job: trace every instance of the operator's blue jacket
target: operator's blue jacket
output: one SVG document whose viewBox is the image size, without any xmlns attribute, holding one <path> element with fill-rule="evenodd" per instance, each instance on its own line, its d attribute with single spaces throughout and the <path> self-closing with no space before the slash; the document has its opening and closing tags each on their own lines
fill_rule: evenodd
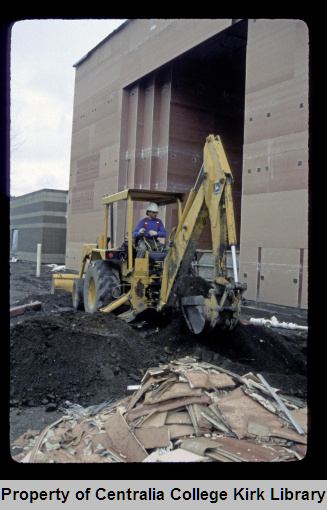
<svg viewBox="0 0 327 510">
<path fill-rule="evenodd" d="M 155 236 L 158 237 L 164 237 L 164 239 L 167 235 L 165 228 L 162 221 L 159 219 L 153 219 L 153 220 L 146 217 L 139 221 L 139 222 L 134 230 L 132 234 L 133 239 L 134 238 L 138 237 L 138 233 L 141 228 L 146 228 L 145 237 L 150 238 L 149 233 L 150 230 L 153 230 L 158 232 L 159 233 Z"/>
</svg>

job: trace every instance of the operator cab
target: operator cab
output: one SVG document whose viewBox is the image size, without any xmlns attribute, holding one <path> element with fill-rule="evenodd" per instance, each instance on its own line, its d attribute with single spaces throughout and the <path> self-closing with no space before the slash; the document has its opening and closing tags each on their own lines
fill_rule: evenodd
<svg viewBox="0 0 327 510">
<path fill-rule="evenodd" d="M 105 228 L 103 240 L 111 239 L 111 249 L 108 249 L 108 244 L 106 241 L 101 248 L 106 250 L 106 260 L 115 262 L 119 261 L 127 263 L 127 272 L 133 268 L 135 260 L 135 250 L 133 246 L 132 234 L 133 228 L 132 221 L 132 202 L 154 202 L 161 206 L 166 206 L 170 204 L 177 204 L 178 218 L 178 223 L 182 215 L 182 209 L 181 204 L 185 199 L 185 194 L 165 191 L 157 191 L 142 189 L 128 189 L 103 198 L 103 203 L 106 207 L 105 218 Z M 114 247 L 115 240 L 114 235 L 114 218 L 113 205 L 120 201 L 126 201 L 127 231 L 127 238 L 118 249 Z M 153 266 L 156 262 L 163 261 L 167 253 L 159 252 L 149 252 L 149 269 L 153 271 Z M 109 239 L 108 234 L 109 224 L 111 231 Z"/>
</svg>

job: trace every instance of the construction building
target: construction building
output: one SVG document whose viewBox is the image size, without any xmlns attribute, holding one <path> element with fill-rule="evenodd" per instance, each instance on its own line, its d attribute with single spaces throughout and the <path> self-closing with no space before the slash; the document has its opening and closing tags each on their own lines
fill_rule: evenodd
<svg viewBox="0 0 327 510">
<path fill-rule="evenodd" d="M 66 239 L 67 219 L 67 202 L 68 192 L 63 190 L 44 189 L 30 193 L 17 197 L 10 198 L 10 255 L 20 260 L 37 262 L 37 245 L 41 244 L 42 248 L 41 259 L 41 263 L 65 264 Z"/>
<path fill-rule="evenodd" d="M 188 193 L 194 184 L 202 164 L 203 148 L 207 135 L 213 134 L 221 137 L 234 178 L 234 203 L 239 243 L 239 280 L 247 284 L 246 300 L 262 304 L 279 305 L 305 311 L 307 307 L 308 224 L 308 142 L 309 38 L 307 25 L 303 20 L 280 19 L 131 19 L 124 23 L 74 65 L 76 72 L 73 117 L 66 256 L 66 267 L 75 270 L 79 268 L 82 243 L 95 242 L 96 237 L 103 234 L 104 210 L 101 198 L 128 188 L 144 188 Z M 126 219 L 124 210 L 114 209 L 112 243 L 119 247 L 126 235 Z M 176 225 L 177 211 L 171 206 L 161 210 L 159 216 L 164 222 L 168 233 Z M 199 257 L 211 248 L 209 228 L 201 239 Z M 134 205 L 133 218 L 135 225 L 145 213 L 146 204 Z"/>
</svg>

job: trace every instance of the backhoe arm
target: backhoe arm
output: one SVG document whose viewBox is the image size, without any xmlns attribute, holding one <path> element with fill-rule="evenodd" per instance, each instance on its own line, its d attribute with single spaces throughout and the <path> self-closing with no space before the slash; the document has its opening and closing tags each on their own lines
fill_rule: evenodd
<svg viewBox="0 0 327 510">
<path fill-rule="evenodd" d="M 214 278 L 214 286 L 209 297 L 203 296 L 182 299 L 182 304 L 187 322 L 189 313 L 200 314 L 203 318 L 201 325 L 188 323 L 190 329 L 197 333 L 210 323 L 211 330 L 218 322 L 224 322 L 225 326 L 229 327 L 234 324 L 238 309 L 240 298 L 246 287 L 238 284 L 235 252 L 236 240 L 236 233 L 231 189 L 233 178 L 220 138 L 210 135 L 207 139 L 204 148 L 204 162 L 195 186 L 191 191 L 180 222 L 177 228 L 172 248 L 166 258 L 164 264 L 160 299 L 158 309 L 173 305 L 176 299 L 176 289 L 183 276 L 189 271 L 194 254 L 206 223 L 210 219 L 212 239 Z M 234 278 L 233 289 L 227 279 L 226 254 L 227 250 L 227 236 L 232 249 L 233 256 Z M 226 302 L 230 313 L 221 316 L 222 309 L 226 310 Z M 190 322 L 199 323 L 197 319 Z"/>
</svg>

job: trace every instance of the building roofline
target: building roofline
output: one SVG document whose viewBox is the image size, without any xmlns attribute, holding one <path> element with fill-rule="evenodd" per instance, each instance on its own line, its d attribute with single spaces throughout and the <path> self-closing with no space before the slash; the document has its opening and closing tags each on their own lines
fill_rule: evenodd
<svg viewBox="0 0 327 510">
<path fill-rule="evenodd" d="M 114 30 L 106 37 L 101 41 L 85 55 L 74 64 L 72 66 L 76 68 L 83 62 L 95 51 L 103 44 L 132 21 L 131 19 L 127 19 L 127 20 Z"/>
</svg>

